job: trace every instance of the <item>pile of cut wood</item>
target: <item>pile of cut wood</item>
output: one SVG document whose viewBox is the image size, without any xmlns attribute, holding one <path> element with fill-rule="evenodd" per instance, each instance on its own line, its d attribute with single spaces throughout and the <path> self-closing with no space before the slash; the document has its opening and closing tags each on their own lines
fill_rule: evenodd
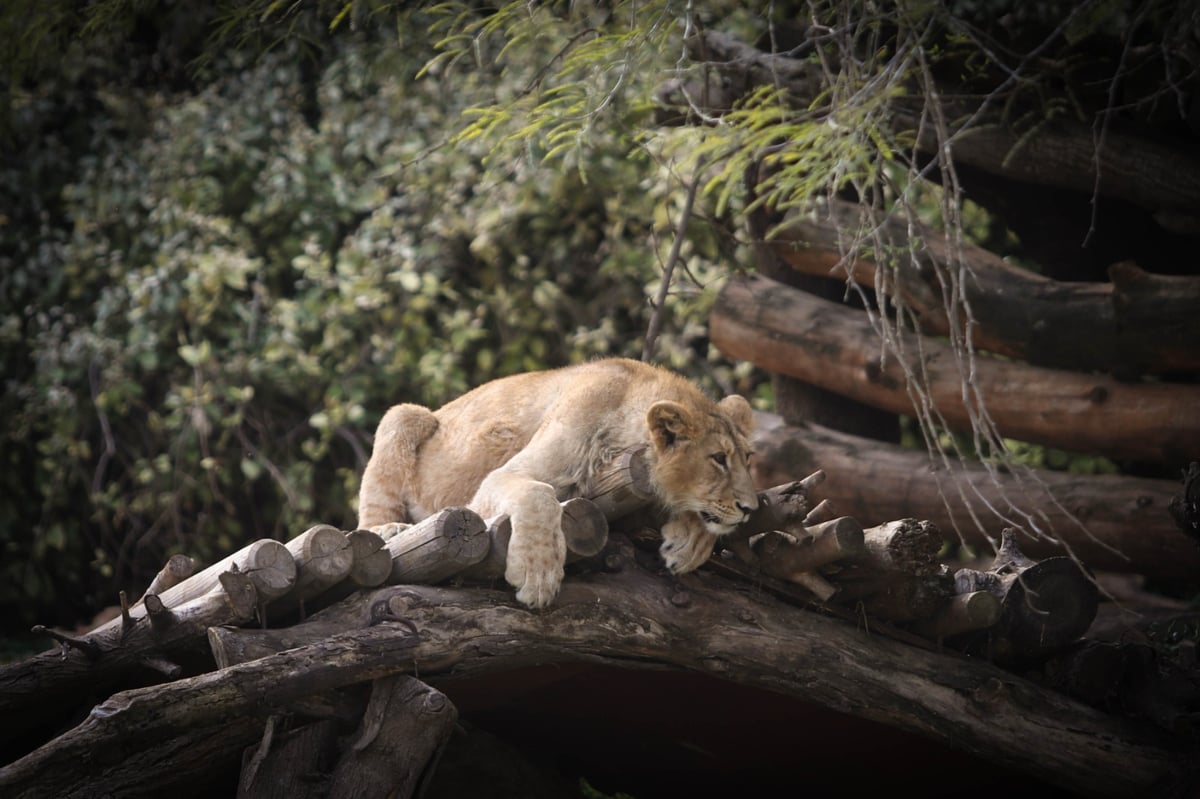
<svg viewBox="0 0 1200 799">
<path fill-rule="evenodd" d="M 564 502 L 564 527 L 571 555 L 563 591 L 550 609 L 534 613 L 517 604 L 501 578 L 510 527 L 506 518 L 484 520 L 465 508 L 449 508 L 415 525 L 397 525 L 385 536 L 318 525 L 287 543 L 261 540 L 195 575 L 189 558 L 174 557 L 138 602 L 123 601 L 121 616 L 80 638 L 53 632 L 60 648 L 0 669 L 1 742 L 10 762 L 0 770 L 1 792 L 13 796 L 128 796 L 199 793 L 219 775 L 239 772 L 242 796 L 409 795 L 437 776 L 434 765 L 458 718 L 452 701 L 420 680 L 579 660 L 693 670 L 786 694 L 933 738 L 1089 795 L 1125 795 L 1184 775 L 1190 758 L 1180 740 L 1153 726 L 1098 710 L 1013 673 L 1072 651 L 1096 612 L 1096 586 L 1071 558 L 1027 559 L 1009 537 L 989 569 L 951 572 L 937 560 L 942 537 L 929 522 L 904 519 L 868 528 L 814 500 L 824 473 L 764 490 L 758 511 L 699 572 L 674 578 L 661 567 L 642 454 L 632 451 L 619 458 L 595 495 Z"/>
</svg>

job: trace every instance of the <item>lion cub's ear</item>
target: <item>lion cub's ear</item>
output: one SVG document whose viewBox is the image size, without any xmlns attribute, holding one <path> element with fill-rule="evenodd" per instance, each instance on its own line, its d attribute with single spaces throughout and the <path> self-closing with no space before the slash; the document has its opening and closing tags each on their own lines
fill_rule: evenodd
<svg viewBox="0 0 1200 799">
<path fill-rule="evenodd" d="M 747 401 L 740 395 L 730 395 L 719 401 L 718 406 L 731 420 L 740 432 L 748 438 L 752 435 L 754 428 L 754 419 L 751 407 Z"/>
<path fill-rule="evenodd" d="M 694 437 L 694 424 L 691 413 L 679 403 L 664 400 L 656 402 L 647 411 L 647 424 L 656 450 L 665 450 L 673 446 L 679 441 Z"/>
</svg>

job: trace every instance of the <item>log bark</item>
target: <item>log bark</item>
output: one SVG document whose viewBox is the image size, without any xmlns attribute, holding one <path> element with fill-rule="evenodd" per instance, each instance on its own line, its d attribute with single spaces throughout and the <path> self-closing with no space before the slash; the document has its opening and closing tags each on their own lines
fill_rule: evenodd
<svg viewBox="0 0 1200 799">
<path fill-rule="evenodd" d="M 938 117 L 949 121 L 952 140 L 947 148 L 953 161 L 1010 180 L 1123 199 L 1148 210 L 1163 229 L 1191 235 L 1200 230 L 1200 216 L 1196 205 L 1200 192 L 1200 160 L 1186 148 L 1112 128 L 1107 131 L 1101 148 L 1097 148 L 1093 130 L 1084 124 L 1060 120 L 1039 126 L 1035 133 L 1023 134 L 990 115 L 978 118 L 978 105 L 947 99 L 959 93 L 956 87 L 944 87 Z M 790 101 L 800 107 L 808 106 L 827 88 L 821 66 L 813 61 L 766 53 L 720 31 L 705 31 L 688 38 L 687 46 L 693 59 L 716 67 L 707 86 L 693 87 L 688 94 L 708 99 L 707 114 L 721 114 L 752 89 L 765 85 L 786 87 Z M 937 154 L 942 147 L 931 124 L 921 124 L 926 102 L 916 90 L 909 98 L 901 97 L 892 103 L 892 128 L 897 134 L 908 131 L 917 134 L 917 146 L 928 154 Z"/>
<path fill-rule="evenodd" d="M 1095 617 L 1098 603 L 1098 590 L 1093 580 L 1071 558 L 1055 557 L 1034 562 L 1022 553 L 1011 530 L 1005 530 L 1001 546 L 991 567 L 985 572 L 961 568 L 955 575 L 955 589 L 958 595 L 987 590 L 1001 602 L 1001 617 L 997 623 L 965 645 L 967 650 L 1009 665 L 1022 665 L 1039 661 L 1077 641 L 1086 631 Z"/>
<path fill-rule="evenodd" d="M 55 726 L 59 717 L 97 692 L 101 695 L 121 678 L 137 673 L 148 665 L 160 671 L 159 662 L 183 651 L 192 650 L 205 640 L 206 629 L 213 626 L 245 623 L 255 618 L 258 604 L 255 586 L 248 574 L 227 573 L 220 578 L 220 588 L 174 608 L 167 608 L 154 593 L 146 595 L 142 610 L 149 615 L 149 623 L 138 624 L 123 636 L 119 627 L 111 628 L 107 634 L 89 636 L 87 640 L 95 649 L 88 650 L 66 646 L 0 668 L 0 716 L 6 720 L 0 727 L 0 746 L 6 746 L 35 729 Z"/>
<path fill-rule="evenodd" d="M 957 594 L 944 604 L 933 617 L 916 622 L 913 626 L 913 631 L 930 638 L 940 641 L 947 638 L 991 627 L 1000 620 L 1002 606 L 1000 600 L 988 591 L 980 591 Z"/>
<path fill-rule="evenodd" d="M 383 796 L 405 799 L 414 795 L 431 778 L 439 756 L 453 730 L 459 713 L 445 695 L 411 676 L 397 674 L 376 680 L 362 723 L 332 774 L 329 796 Z"/>
<path fill-rule="evenodd" d="M 119 742 L 127 752 L 180 728 L 219 723 L 254 706 L 270 707 L 316 691 L 415 669 L 424 677 L 451 674 L 463 676 L 535 663 L 583 660 L 685 668 L 761 687 L 928 736 L 985 757 L 1016 773 L 1027 773 L 1089 796 L 1120 796 L 1144 790 L 1186 767 L 1186 743 L 1148 728 L 1109 717 L 988 664 L 920 650 L 867 634 L 851 625 L 786 606 L 762 595 L 731 591 L 725 580 L 703 572 L 688 576 L 686 601 L 675 601 L 678 579 L 662 579 L 637 567 L 631 554 L 620 573 L 581 575 L 567 581 L 557 603 L 545 612 L 533 613 L 517 606 L 506 592 L 415 586 L 379 589 L 365 601 L 387 611 L 370 616 L 380 622 L 366 629 L 348 629 L 362 614 L 363 600 L 352 603 L 342 632 L 330 638 L 320 626 L 309 643 L 210 674 L 114 696 L 79 727 L 0 772 L 0 785 L 13 791 L 35 783 L 69 796 L 68 787 L 86 769 L 101 779 L 122 768 L 122 762 L 98 757 Z M 299 625 L 287 631 L 220 629 L 213 634 L 267 642 L 287 633 L 280 646 L 293 646 L 309 625 Z M 795 664 L 807 663 L 799 680 Z"/>
<path fill-rule="evenodd" d="M 265 603 L 285 595 L 293 588 L 297 575 L 295 558 L 283 543 L 269 539 L 262 539 L 251 544 L 160 594 L 159 598 L 166 607 L 175 608 L 220 588 L 220 576 L 230 571 L 246 574 L 252 583 L 259 601 Z M 126 618 L 116 618 L 89 633 L 89 638 L 112 636 L 113 630 L 122 630 L 125 635 L 146 615 L 144 607 L 139 605 L 131 608 Z"/>
<path fill-rule="evenodd" d="M 620 453 L 608 467 L 594 475 L 585 496 L 596 505 L 607 520 L 612 521 L 618 520 L 652 503 L 655 497 L 644 446 Z"/>
<path fill-rule="evenodd" d="M 257 746 L 247 748 L 243 761 L 237 796 L 241 799 L 326 799 L 329 795 L 326 774 L 337 755 L 338 722 L 331 720 L 323 720 L 304 725 L 292 730 L 274 731 L 274 718 L 267 720 L 267 731 Z"/>
<path fill-rule="evenodd" d="M 1200 387 L 1157 383 L 1125 384 L 1110 377 L 1057 371 L 976 355 L 972 369 L 972 404 L 964 403 L 964 377 L 948 345 L 901 331 L 898 335 L 902 356 L 891 355 L 881 363 L 879 339 L 866 315 L 755 275 L 730 278 L 719 295 L 710 320 L 712 341 L 727 356 L 751 361 L 764 369 L 790 375 L 862 402 L 897 413 L 914 414 L 913 388 L 898 358 L 913 375 L 924 375 L 921 388 L 930 404 L 952 429 L 969 431 L 982 403 L 1002 436 L 1070 450 L 1149 462 L 1183 464 L 1200 452 Z"/>
<path fill-rule="evenodd" d="M 455 507 L 442 510 L 412 525 L 397 525 L 391 536 L 384 535 L 385 546 L 392 558 L 392 567 L 388 580 L 392 583 L 436 583 L 449 578 L 480 561 L 487 555 L 490 544 L 486 524 L 476 513 L 464 507 Z"/>
<path fill-rule="evenodd" d="M 881 286 L 913 312 L 923 333 L 944 336 L 952 330 L 943 297 L 962 293 L 973 322 L 969 331 L 974 347 L 1034 364 L 1078 371 L 1102 371 L 1126 378 L 1144 374 L 1196 371 L 1200 364 L 1200 278 L 1148 274 L 1127 261 L 1109 267 L 1110 283 L 1058 282 L 1019 268 L 989 251 L 967 242 L 949 243 L 944 235 L 897 216 L 889 216 L 874 227 L 865 224 L 862 208 L 852 203 L 833 199 L 825 206 L 807 213 L 791 212 L 773 233 L 768 246 L 774 254 L 801 274 L 852 280 L 871 290 Z M 853 254 L 860 247 L 893 254 L 882 272 L 873 259 Z M 854 240 L 859 231 L 870 228 L 862 242 Z"/>
<path fill-rule="evenodd" d="M 177 554 L 170 557 L 167 562 L 152 580 L 139 602 L 143 601 L 146 595 L 158 595 L 175 586 L 194 575 L 197 565 L 195 559 L 182 554 Z"/>
<path fill-rule="evenodd" d="M 1166 509 L 1177 487 L 1170 481 L 1110 475 L 1080 476 L 1043 470 L 990 471 L 982 464 L 950 463 L 950 468 L 923 452 L 877 442 L 811 425 L 785 427 L 775 415 L 756 414 L 754 475 L 758 486 L 774 485 L 820 469 L 827 475 L 813 496 L 869 527 L 906 516 L 931 520 L 951 543 L 963 542 L 992 553 L 999 542 L 995 531 L 1007 525 L 1024 529 L 1018 539 L 1022 549 L 1035 558 L 1072 554 L 1092 569 L 1139 573 L 1158 579 L 1190 579 L 1200 572 L 1200 549 L 1175 528 Z"/>
<path fill-rule="evenodd" d="M 391 553 L 385 548 L 383 539 L 378 534 L 365 530 L 356 530 L 345 533 L 352 554 L 353 562 L 348 578 L 350 582 L 359 587 L 373 587 L 383 584 L 391 574 Z"/>
<path fill-rule="evenodd" d="M 297 578 L 292 590 L 288 594 L 289 600 L 305 600 L 320 594 L 348 577 L 353 565 L 353 552 L 344 533 L 329 525 L 315 525 L 286 543 L 286 547 L 296 561 Z"/>
</svg>

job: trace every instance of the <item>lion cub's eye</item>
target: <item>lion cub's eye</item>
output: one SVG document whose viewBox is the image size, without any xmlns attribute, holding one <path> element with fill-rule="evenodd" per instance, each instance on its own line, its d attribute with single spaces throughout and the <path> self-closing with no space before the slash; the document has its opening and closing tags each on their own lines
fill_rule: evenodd
<svg viewBox="0 0 1200 799">
<path fill-rule="evenodd" d="M 727 466 L 727 461 L 725 453 L 721 452 L 717 452 L 709 456 L 718 466 L 724 468 Z"/>
</svg>

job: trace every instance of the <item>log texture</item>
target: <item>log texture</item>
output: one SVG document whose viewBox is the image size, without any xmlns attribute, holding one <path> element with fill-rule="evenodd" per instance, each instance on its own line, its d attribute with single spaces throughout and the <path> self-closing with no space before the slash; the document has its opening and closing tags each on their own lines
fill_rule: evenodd
<svg viewBox="0 0 1200 799">
<path fill-rule="evenodd" d="M 1152 275 L 1125 261 L 1109 268 L 1110 283 L 1058 282 L 1015 266 L 987 250 L 965 241 L 951 245 L 944 235 L 897 216 L 887 217 L 859 243 L 852 238 L 865 227 L 860 206 L 836 199 L 807 213 L 791 212 L 770 239 L 771 251 L 801 274 L 851 280 L 873 290 L 880 284 L 914 313 L 924 333 L 946 336 L 952 328 L 943 297 L 960 293 L 970 309 L 973 324 L 970 333 L 975 347 L 1039 365 L 1078 371 L 1105 371 L 1122 377 L 1200 370 L 1200 278 Z M 883 271 L 870 256 L 846 257 L 852 245 L 890 256 Z"/>
<path fill-rule="evenodd" d="M 812 495 L 869 527 L 906 516 L 932 521 L 951 542 L 963 541 L 991 553 L 999 542 L 997 531 L 1005 526 L 1023 527 L 1018 544 L 1030 556 L 1043 557 L 1072 553 L 1094 570 L 1133 572 L 1160 579 L 1193 578 L 1200 570 L 1200 548 L 1174 526 L 1167 508 L 1179 486 L 1175 482 L 1123 476 L 1081 476 L 1042 470 L 990 472 L 981 464 L 955 464 L 949 470 L 925 453 L 837 432 L 815 425 L 785 426 L 776 415 L 756 413 L 754 474 L 758 486 L 773 485 L 811 473 L 819 467 L 827 476 Z"/>
<path fill-rule="evenodd" d="M 987 590 L 1001 602 L 1001 616 L 997 624 L 981 633 L 966 647 L 968 651 L 986 655 L 997 662 L 1013 665 L 1035 662 L 1076 642 L 1088 629 L 1097 613 L 1098 591 L 1094 581 L 1071 558 L 1055 557 L 1034 562 L 1022 553 L 1011 530 L 1005 530 L 1000 547 L 990 568 L 984 572 L 964 568 L 955 573 L 955 590 L 958 595 Z"/>
<path fill-rule="evenodd" d="M 1200 453 L 1200 386 L 1153 383 L 1126 384 L 1105 376 L 1056 371 L 976 354 L 971 383 L 1002 436 L 1068 450 L 1150 462 L 1184 464 Z M 855 400 L 896 413 L 914 414 L 914 401 L 906 373 L 895 355 L 882 360 L 879 340 L 866 315 L 842 305 L 822 300 L 762 276 L 731 277 L 720 293 L 710 319 L 712 341 L 726 356 L 748 360 L 767 370 L 792 376 Z M 979 409 L 964 403 L 963 375 L 948 344 L 902 332 L 898 335 L 908 371 L 923 376 L 923 389 L 931 404 L 950 427 L 968 432 Z"/>
<path fill-rule="evenodd" d="M 916 649 L 756 594 L 732 591 L 727 581 L 703 572 L 688 576 L 685 602 L 674 579 L 664 579 L 639 568 L 630 552 L 620 573 L 582 575 L 566 582 L 556 604 L 537 614 L 517 606 L 507 592 L 414 586 L 379 589 L 370 596 L 347 601 L 343 632 L 328 638 L 326 627 L 314 626 L 314 638 L 296 648 L 162 686 L 125 692 L 106 701 L 80 726 L 0 772 L 0 788 L 16 792 L 37 784 L 45 795 L 70 796 L 84 774 L 103 785 L 129 766 L 115 753 L 133 751 L 179 731 L 218 725 L 251 709 L 276 707 L 298 697 L 394 673 L 415 671 L 426 677 L 475 674 L 526 665 L 579 660 L 689 669 L 786 694 L 842 712 L 890 724 L 984 756 L 1009 773 L 1026 773 L 1089 796 L 1128 796 L 1181 772 L 1187 761 L 1186 743 L 1149 728 L 1110 717 L 985 663 Z M 257 640 L 260 648 L 295 647 L 308 627 L 303 623 L 286 631 L 221 629 L 218 635 Z M 364 619 L 378 623 L 362 629 L 349 629 Z"/>
<path fill-rule="evenodd" d="M 121 678 L 148 666 L 160 671 L 163 659 L 194 648 L 205 640 L 206 629 L 216 625 L 241 624 L 255 619 L 258 603 L 254 585 L 247 574 L 227 573 L 220 578 L 220 588 L 173 608 L 166 607 L 156 594 L 147 594 L 141 610 L 149 615 L 149 623 L 138 624 L 123 635 L 119 626 L 102 635 L 92 635 L 86 639 L 95 649 L 88 650 L 66 646 L 0 668 L 0 715 L 5 721 L 0 727 L 0 749 L 44 725 L 53 726 L 57 715 L 112 687 Z"/>
<path fill-rule="evenodd" d="M 943 148 L 930 122 L 922 116 L 927 112 L 950 122 L 948 151 L 954 161 L 1009 180 L 1123 199 L 1151 212 L 1164 229 L 1192 235 L 1200 229 L 1200 214 L 1195 206 L 1200 193 L 1200 159 L 1182 147 L 1114 129 L 1108 130 L 1099 150 L 1091 126 L 1061 119 L 1026 134 L 1002 123 L 995 114 L 978 116 L 979 106 L 968 100 L 954 100 L 955 87 L 943 87 L 942 108 L 927 109 L 919 91 L 893 101 L 891 113 L 893 131 L 915 133 L 918 148 L 935 155 Z M 742 96 L 761 85 L 786 87 L 791 102 L 801 107 L 814 103 L 826 88 L 820 63 L 765 53 L 722 31 L 704 31 L 687 39 L 688 51 L 696 61 L 713 65 L 708 87 L 694 87 L 689 92 L 693 98 L 706 97 L 710 116 L 728 110 Z"/>
</svg>

